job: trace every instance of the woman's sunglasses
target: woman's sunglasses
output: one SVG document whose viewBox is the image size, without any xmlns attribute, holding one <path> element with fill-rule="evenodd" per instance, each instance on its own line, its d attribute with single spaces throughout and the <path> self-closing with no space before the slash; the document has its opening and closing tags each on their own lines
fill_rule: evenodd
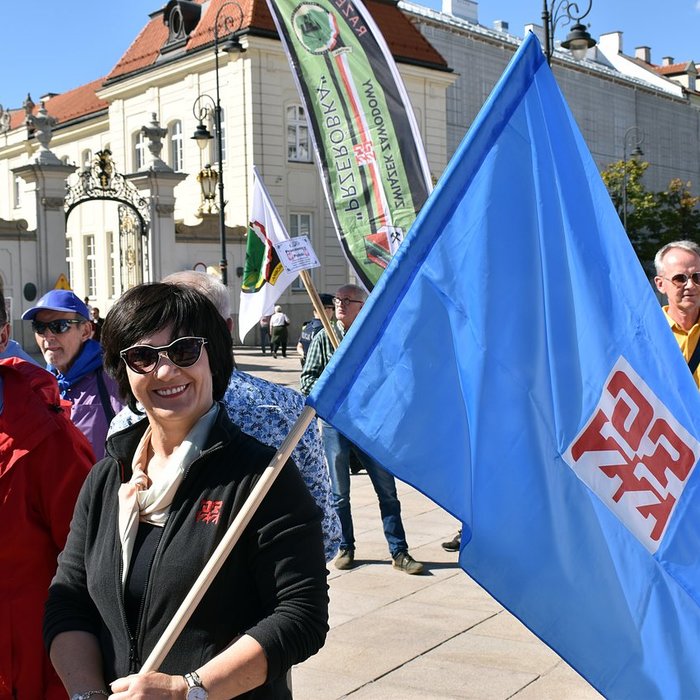
<svg viewBox="0 0 700 700">
<path fill-rule="evenodd" d="M 135 345 L 121 351 L 120 356 L 132 371 L 139 374 L 147 374 L 153 372 L 157 367 L 162 356 L 166 356 L 171 363 L 181 368 L 186 368 L 192 366 L 199 360 L 203 347 L 208 341 L 202 337 L 182 337 L 165 346 L 155 347 L 148 345 Z"/>
<path fill-rule="evenodd" d="M 80 319 L 59 319 L 47 322 L 32 321 L 32 330 L 39 335 L 45 335 L 47 329 L 54 335 L 60 335 L 68 331 L 71 325 L 76 325 L 88 322 Z"/>
</svg>

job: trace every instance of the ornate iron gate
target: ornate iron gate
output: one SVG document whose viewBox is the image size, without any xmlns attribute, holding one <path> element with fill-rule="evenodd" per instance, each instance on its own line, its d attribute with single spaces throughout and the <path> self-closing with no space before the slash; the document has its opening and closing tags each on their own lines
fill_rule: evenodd
<svg viewBox="0 0 700 700">
<path fill-rule="evenodd" d="M 64 205 L 66 222 L 74 209 L 83 202 L 99 200 L 115 201 L 120 205 L 118 209 L 119 223 L 119 243 L 118 258 L 120 262 L 120 277 L 122 289 L 127 289 L 149 278 L 148 234 L 150 227 L 149 201 L 141 195 L 139 191 L 123 174 L 116 171 L 110 149 L 105 149 L 97 152 L 90 166 L 83 169 L 69 178 Z"/>
</svg>

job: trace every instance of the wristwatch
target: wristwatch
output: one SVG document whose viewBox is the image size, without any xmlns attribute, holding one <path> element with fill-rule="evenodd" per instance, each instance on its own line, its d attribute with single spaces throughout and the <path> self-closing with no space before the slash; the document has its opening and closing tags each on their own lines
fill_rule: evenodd
<svg viewBox="0 0 700 700">
<path fill-rule="evenodd" d="M 204 687 L 201 680 L 195 670 L 191 672 L 184 675 L 184 677 L 188 686 L 188 690 L 186 696 L 186 700 L 208 700 L 208 693 Z"/>
<path fill-rule="evenodd" d="M 108 693 L 103 690 L 91 690 L 81 693 L 74 694 L 71 696 L 71 700 L 90 700 L 93 696 L 97 695 L 101 695 L 108 698 Z"/>
</svg>

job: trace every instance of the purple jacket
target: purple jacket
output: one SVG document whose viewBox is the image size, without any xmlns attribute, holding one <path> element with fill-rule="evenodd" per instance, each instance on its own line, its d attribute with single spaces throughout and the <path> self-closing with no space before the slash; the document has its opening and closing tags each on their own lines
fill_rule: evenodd
<svg viewBox="0 0 700 700">
<path fill-rule="evenodd" d="M 69 389 L 65 393 L 64 398 L 72 402 L 71 415 L 71 420 L 83 433 L 88 439 L 92 446 L 98 461 L 105 456 L 105 443 L 109 425 L 113 416 L 120 412 L 124 405 L 119 398 L 116 382 L 103 370 L 97 370 L 101 372 L 114 414 L 107 417 L 101 401 L 96 372 L 91 372 L 79 380 Z"/>
</svg>

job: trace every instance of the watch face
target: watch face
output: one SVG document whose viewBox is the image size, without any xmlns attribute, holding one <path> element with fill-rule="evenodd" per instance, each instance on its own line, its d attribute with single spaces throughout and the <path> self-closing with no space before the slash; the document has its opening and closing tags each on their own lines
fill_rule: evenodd
<svg viewBox="0 0 700 700">
<path fill-rule="evenodd" d="M 204 688 L 198 687 L 193 687 L 188 690 L 187 696 L 187 700 L 207 700 L 208 696 L 207 692 Z"/>
</svg>

